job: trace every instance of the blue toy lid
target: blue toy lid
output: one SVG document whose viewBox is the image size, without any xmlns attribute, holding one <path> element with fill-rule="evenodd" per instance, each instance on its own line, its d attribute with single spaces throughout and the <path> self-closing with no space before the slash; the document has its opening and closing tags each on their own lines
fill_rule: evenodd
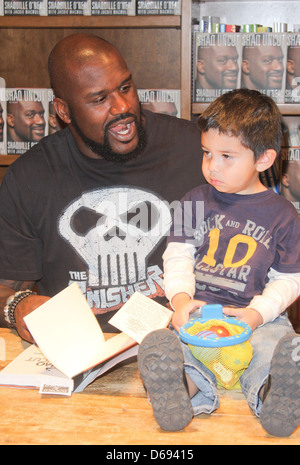
<svg viewBox="0 0 300 465">
<path fill-rule="evenodd" d="M 247 341 L 251 337 L 252 331 L 251 327 L 247 324 L 241 321 L 236 318 L 224 316 L 223 313 L 223 305 L 206 305 L 202 307 L 202 318 L 192 318 L 187 324 L 180 328 L 179 335 L 182 341 L 188 344 L 201 347 L 225 347 L 237 345 Z M 210 320 L 218 320 L 241 327 L 245 330 L 241 333 L 236 335 L 224 337 L 212 336 L 208 338 L 197 335 L 190 335 L 187 330 L 193 326 L 196 322 L 203 323 Z"/>
</svg>

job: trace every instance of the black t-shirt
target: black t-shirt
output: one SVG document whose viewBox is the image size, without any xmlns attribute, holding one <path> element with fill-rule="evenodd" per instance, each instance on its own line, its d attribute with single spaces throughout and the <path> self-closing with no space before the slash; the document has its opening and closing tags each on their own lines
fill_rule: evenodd
<svg viewBox="0 0 300 465">
<path fill-rule="evenodd" d="M 193 123 L 168 116 L 145 111 L 148 143 L 142 155 L 136 159 L 124 164 L 89 158 L 80 153 L 68 128 L 44 139 L 16 161 L 7 171 L 0 190 L 0 278 L 12 280 L 31 280 L 37 282 L 39 292 L 43 295 L 53 296 L 74 281 L 78 282 L 89 304 L 99 318 L 102 329 L 107 330 L 103 323 L 112 316 L 112 312 L 120 308 L 136 290 L 152 298 L 165 298 L 162 286 L 162 255 L 172 220 L 171 215 L 177 203 L 188 190 L 204 182 L 201 167 L 202 161 L 200 132 Z"/>
</svg>

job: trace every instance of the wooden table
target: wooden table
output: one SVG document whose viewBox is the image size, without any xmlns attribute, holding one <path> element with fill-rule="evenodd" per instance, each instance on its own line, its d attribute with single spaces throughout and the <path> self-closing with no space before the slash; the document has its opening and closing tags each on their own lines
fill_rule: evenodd
<svg viewBox="0 0 300 465">
<path fill-rule="evenodd" d="M 117 367 L 107 374 L 97 380 L 82 393 L 74 394 L 70 397 L 42 396 L 35 390 L 0 387 L 0 410 L 1 414 L 0 431 L 0 445 L 7 445 L 108 445 L 107 451 L 121 450 L 120 445 L 154 445 L 167 446 L 192 445 L 196 454 L 196 445 L 218 445 L 222 444 L 253 445 L 300 445 L 300 428 L 289 438 L 277 438 L 269 436 L 262 428 L 259 421 L 251 412 L 241 392 L 221 392 L 221 407 L 211 415 L 197 416 L 183 432 L 170 433 L 162 431 L 154 420 L 137 368 L 136 361 Z M 5 366 L 28 346 L 14 332 L 7 329 L 0 329 L 0 355 L 3 360 L 3 347 L 5 346 L 6 361 L 0 360 L 0 369 Z"/>
</svg>

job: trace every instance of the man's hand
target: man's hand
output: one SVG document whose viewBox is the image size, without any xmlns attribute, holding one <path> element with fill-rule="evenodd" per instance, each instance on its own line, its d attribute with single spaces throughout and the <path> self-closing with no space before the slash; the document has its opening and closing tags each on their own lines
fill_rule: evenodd
<svg viewBox="0 0 300 465">
<path fill-rule="evenodd" d="M 263 324 L 263 319 L 260 313 L 257 311 L 253 309 L 249 308 L 238 308 L 224 307 L 223 309 L 223 313 L 228 316 L 237 318 L 241 321 L 249 325 L 253 331 L 259 326 Z"/>
<path fill-rule="evenodd" d="M 35 343 L 24 321 L 24 317 L 33 311 L 41 305 L 50 299 L 49 297 L 36 295 L 30 295 L 22 300 L 16 307 L 15 312 L 15 318 L 17 326 L 17 330 L 21 338 L 31 343 Z"/>
</svg>

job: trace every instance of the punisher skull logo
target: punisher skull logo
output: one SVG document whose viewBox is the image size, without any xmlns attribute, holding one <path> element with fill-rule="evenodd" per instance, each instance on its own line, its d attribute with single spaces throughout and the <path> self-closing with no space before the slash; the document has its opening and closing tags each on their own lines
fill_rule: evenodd
<svg viewBox="0 0 300 465">
<path fill-rule="evenodd" d="M 147 258 L 168 232 L 171 224 L 171 214 L 166 202 L 162 201 L 158 196 L 145 190 L 126 187 L 114 187 L 94 190 L 85 193 L 66 207 L 59 219 L 58 224 L 59 233 L 82 259 L 86 263 L 88 270 L 88 284 L 91 288 L 110 287 L 131 284 L 147 279 Z"/>
</svg>

